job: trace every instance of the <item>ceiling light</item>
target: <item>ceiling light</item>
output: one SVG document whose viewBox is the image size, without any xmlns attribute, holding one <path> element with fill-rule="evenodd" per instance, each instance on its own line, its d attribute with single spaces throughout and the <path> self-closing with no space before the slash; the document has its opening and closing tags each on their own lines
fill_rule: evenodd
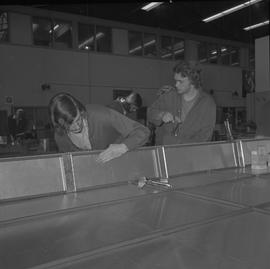
<svg viewBox="0 0 270 269">
<path fill-rule="evenodd" d="M 149 2 L 151 3 L 147 4 L 141 8 L 142 10 L 149 11 L 152 9 L 153 9 L 162 4 L 164 2 Z"/>
<path fill-rule="evenodd" d="M 172 53 L 169 53 L 162 55 L 161 58 L 166 58 L 172 56 Z"/>
<path fill-rule="evenodd" d="M 53 28 L 54 32 L 58 27 L 59 29 L 59 25 L 57 23 Z M 52 33 L 52 30 L 49 30 L 49 33 Z"/>
<path fill-rule="evenodd" d="M 269 24 L 269 20 L 253 25 L 243 28 L 246 32 L 247 31 L 263 26 Z"/>
<path fill-rule="evenodd" d="M 129 51 L 130 54 L 142 49 L 142 46 L 140 46 L 142 45 L 138 46 L 130 50 Z M 156 40 L 152 40 L 144 44 L 144 48 L 145 47 L 152 45 L 156 43 Z"/>
<path fill-rule="evenodd" d="M 184 49 L 181 49 L 174 51 L 174 55 L 176 55 L 184 52 Z M 161 58 L 166 58 L 172 56 L 172 53 L 169 53 L 162 55 Z"/>
<path fill-rule="evenodd" d="M 32 28 L 34 33 L 36 31 L 39 26 L 38 24 L 34 23 L 33 22 Z"/>
<path fill-rule="evenodd" d="M 221 12 L 209 17 L 202 20 L 202 21 L 207 23 L 208 22 L 215 20 L 219 18 L 227 15 L 232 13 L 236 11 L 244 8 L 254 4 L 258 2 L 263 1 L 264 0 L 251 0 L 244 3 L 231 8 Z"/>
<path fill-rule="evenodd" d="M 79 49 L 83 48 L 83 47 L 87 49 L 86 46 L 90 44 L 94 41 L 94 36 L 91 36 L 91 37 L 87 39 L 78 46 Z M 96 34 L 95 39 L 97 40 L 103 37 L 104 35 L 104 33 L 102 32 L 100 32 Z"/>
<path fill-rule="evenodd" d="M 184 50 L 185 49 L 181 49 L 174 51 L 175 56 L 177 54 L 178 54 L 182 53 Z"/>
</svg>

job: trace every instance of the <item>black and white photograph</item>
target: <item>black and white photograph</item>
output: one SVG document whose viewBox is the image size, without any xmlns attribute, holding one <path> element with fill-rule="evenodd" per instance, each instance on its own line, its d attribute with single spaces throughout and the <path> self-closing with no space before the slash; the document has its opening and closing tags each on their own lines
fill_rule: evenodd
<svg viewBox="0 0 270 269">
<path fill-rule="evenodd" d="M 270 110 L 269 0 L 219 0 L 146 2 L 142 1 L 28 1 L 20 2 L 2 0 L 0 4 L 0 269 L 270 269 Z"/>
</svg>

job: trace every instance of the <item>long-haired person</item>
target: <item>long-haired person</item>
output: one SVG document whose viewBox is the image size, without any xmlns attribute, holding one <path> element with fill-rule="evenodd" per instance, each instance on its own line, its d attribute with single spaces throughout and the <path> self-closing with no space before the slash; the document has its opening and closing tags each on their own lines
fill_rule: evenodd
<svg viewBox="0 0 270 269">
<path fill-rule="evenodd" d="M 105 162 L 120 156 L 128 151 L 141 146 L 148 140 L 149 134 L 149 129 L 139 123 L 134 121 L 115 111 L 104 106 L 95 104 L 88 104 L 84 106 L 81 102 L 71 95 L 67 93 L 59 93 L 50 100 L 49 106 L 50 118 L 55 130 L 55 141 L 60 152 L 68 152 L 86 150 L 105 150 L 98 156 L 98 161 Z"/>
</svg>

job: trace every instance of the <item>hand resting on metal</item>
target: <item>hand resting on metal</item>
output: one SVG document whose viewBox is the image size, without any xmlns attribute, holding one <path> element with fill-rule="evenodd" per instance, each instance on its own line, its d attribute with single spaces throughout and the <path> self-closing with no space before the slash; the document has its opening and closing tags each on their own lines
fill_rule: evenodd
<svg viewBox="0 0 270 269">
<path fill-rule="evenodd" d="M 102 163 L 104 163 L 113 159 L 119 157 L 128 151 L 128 149 L 126 145 L 122 143 L 123 144 L 110 144 L 109 147 L 100 153 L 97 159 L 97 162 Z"/>
</svg>

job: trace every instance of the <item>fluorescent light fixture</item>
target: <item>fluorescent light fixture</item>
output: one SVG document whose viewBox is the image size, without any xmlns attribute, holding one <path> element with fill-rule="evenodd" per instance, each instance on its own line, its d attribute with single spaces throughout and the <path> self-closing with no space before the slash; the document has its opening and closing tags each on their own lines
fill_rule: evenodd
<svg viewBox="0 0 270 269">
<path fill-rule="evenodd" d="M 53 28 L 54 31 L 59 28 L 59 25 L 57 23 Z M 52 33 L 52 30 L 50 30 L 49 33 Z"/>
<path fill-rule="evenodd" d="M 57 23 L 53 28 L 54 32 L 58 27 L 59 29 L 59 25 Z M 52 30 L 49 30 L 49 33 L 52 33 Z"/>
<path fill-rule="evenodd" d="M 227 15 L 232 13 L 236 11 L 252 5 L 259 2 L 264 1 L 262 0 L 251 0 L 244 3 L 231 8 L 221 12 L 209 17 L 202 20 L 202 21 L 207 23 L 208 22 L 215 20 L 219 18 Z"/>
<path fill-rule="evenodd" d="M 88 49 L 90 48 L 86 45 L 91 44 L 94 40 L 94 36 L 91 36 L 91 37 L 87 39 L 83 42 L 80 44 L 79 44 L 78 48 L 80 49 L 84 47 L 87 49 Z M 95 37 L 96 39 L 97 40 L 103 37 L 104 35 L 104 33 L 102 32 L 98 32 L 100 33 L 97 33 Z"/>
<path fill-rule="evenodd" d="M 175 55 L 182 53 L 184 50 L 185 49 L 180 49 L 175 51 L 174 52 Z"/>
<path fill-rule="evenodd" d="M 200 63 L 207 62 L 207 59 L 205 58 L 203 59 L 202 60 L 201 58 Z"/>
<path fill-rule="evenodd" d="M 34 23 L 32 25 L 33 32 L 35 32 L 39 26 L 38 24 Z"/>
<path fill-rule="evenodd" d="M 183 53 L 184 49 L 180 49 L 175 51 L 174 50 L 174 55 L 181 54 L 179 53 Z M 162 55 L 161 58 L 166 58 L 172 56 L 172 53 L 169 53 Z"/>
<path fill-rule="evenodd" d="M 269 24 L 269 20 L 253 25 L 243 28 L 245 31 L 248 31 L 262 26 L 267 25 Z"/>
<path fill-rule="evenodd" d="M 129 52 L 130 54 L 137 51 L 142 49 L 142 48 L 141 44 L 140 46 L 136 47 L 135 48 L 130 50 Z M 144 47 L 150 46 L 151 45 L 157 42 L 155 41 L 157 40 L 152 40 L 144 44 Z"/>
<path fill-rule="evenodd" d="M 162 55 L 161 58 L 166 58 L 172 56 L 172 53 L 169 53 Z"/>
<path fill-rule="evenodd" d="M 164 2 L 149 2 L 151 3 L 147 4 L 141 8 L 142 10 L 149 11 L 152 9 L 153 9 L 162 4 Z"/>
</svg>

